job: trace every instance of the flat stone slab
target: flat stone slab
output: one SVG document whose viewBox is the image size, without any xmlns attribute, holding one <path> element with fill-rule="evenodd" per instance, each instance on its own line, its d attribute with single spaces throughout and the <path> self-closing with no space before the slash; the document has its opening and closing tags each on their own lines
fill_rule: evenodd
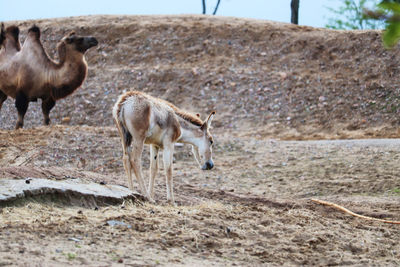
<svg viewBox="0 0 400 267">
<path fill-rule="evenodd" d="M 86 206 L 90 207 L 105 204 L 112 204 L 121 203 L 127 199 L 142 199 L 141 195 L 128 189 L 128 188 L 116 185 L 103 185 L 91 182 L 86 182 L 79 179 L 70 179 L 59 181 L 37 178 L 30 178 L 26 179 L 0 179 L 0 205 L 9 204 L 20 199 L 47 197 L 55 201 L 60 200 L 65 203 L 82 206 Z"/>
</svg>

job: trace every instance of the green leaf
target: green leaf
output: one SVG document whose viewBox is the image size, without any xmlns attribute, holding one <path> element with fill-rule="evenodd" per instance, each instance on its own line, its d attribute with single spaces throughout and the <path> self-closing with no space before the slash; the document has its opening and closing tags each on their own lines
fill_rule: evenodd
<svg viewBox="0 0 400 267">
<path fill-rule="evenodd" d="M 391 48 L 397 43 L 400 38 L 400 23 L 396 22 L 391 22 L 390 24 L 389 22 L 383 35 L 383 41 L 386 48 Z"/>
<path fill-rule="evenodd" d="M 376 0 L 340 0 L 341 6 L 334 9 L 332 8 L 327 8 L 335 17 L 328 19 L 328 23 L 325 27 L 336 29 L 383 29 L 385 25 L 383 21 L 377 20 L 365 15 L 364 11 L 367 7 L 372 5 L 375 6 L 382 1 Z M 382 8 L 382 12 L 386 12 Z"/>
<path fill-rule="evenodd" d="M 399 3 L 387 2 L 380 2 L 382 3 L 378 4 L 378 7 L 385 10 L 390 12 L 391 11 L 396 13 L 400 13 L 400 5 Z"/>
</svg>

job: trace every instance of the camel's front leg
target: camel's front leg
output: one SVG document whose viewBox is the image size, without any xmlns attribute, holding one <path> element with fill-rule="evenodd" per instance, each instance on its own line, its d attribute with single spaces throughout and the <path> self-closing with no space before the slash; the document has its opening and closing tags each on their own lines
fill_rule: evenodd
<svg viewBox="0 0 400 267">
<path fill-rule="evenodd" d="M 44 122 L 43 120 L 44 125 L 49 125 L 50 123 L 50 121 L 49 114 L 51 110 L 55 105 L 55 102 L 51 97 L 42 101 L 42 111 L 44 118 Z"/>
<path fill-rule="evenodd" d="M 167 146 L 164 145 L 163 156 L 163 160 L 166 178 L 167 195 L 167 199 L 170 203 L 174 205 L 175 204 L 173 191 L 172 170 L 174 146 L 172 143 Z"/>
<path fill-rule="evenodd" d="M 157 173 L 158 169 L 158 155 L 159 149 L 157 146 L 153 145 L 151 145 L 150 148 L 150 170 L 149 189 L 148 187 L 150 197 L 153 198 L 154 198 L 154 187 L 155 177 Z"/>
<path fill-rule="evenodd" d="M 26 97 L 24 93 L 20 92 L 16 95 L 15 107 L 16 106 L 18 113 L 18 118 L 15 129 L 18 129 L 23 127 L 23 123 L 24 117 L 28 108 L 29 103 L 29 99 Z"/>
</svg>

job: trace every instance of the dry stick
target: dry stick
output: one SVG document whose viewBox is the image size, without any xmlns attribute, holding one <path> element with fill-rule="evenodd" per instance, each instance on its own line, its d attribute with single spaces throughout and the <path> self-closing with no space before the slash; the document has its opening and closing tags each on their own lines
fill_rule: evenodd
<svg viewBox="0 0 400 267">
<path fill-rule="evenodd" d="M 118 160 L 120 159 L 114 159 L 108 162 L 103 165 L 99 166 L 92 171 L 95 172 L 99 170 L 106 165 L 109 165 L 117 161 Z"/>
<path fill-rule="evenodd" d="M 39 155 L 39 152 L 38 152 L 34 154 L 29 157 L 27 157 L 24 161 L 17 165 L 20 166 L 21 166 L 27 163 Z M 18 156 L 14 159 L 14 160 L 18 158 Z"/>
<path fill-rule="evenodd" d="M 339 210 L 356 217 L 362 218 L 368 220 L 378 221 L 383 223 L 394 224 L 400 224 L 400 221 L 393 221 L 376 218 L 362 215 L 355 213 L 339 205 L 329 202 L 321 200 L 315 199 L 311 199 L 313 202 L 331 207 Z"/>
</svg>

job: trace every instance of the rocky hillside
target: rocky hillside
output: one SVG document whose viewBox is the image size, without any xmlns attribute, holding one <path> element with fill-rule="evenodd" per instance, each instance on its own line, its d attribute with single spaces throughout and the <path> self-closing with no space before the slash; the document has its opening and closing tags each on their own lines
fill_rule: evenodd
<svg viewBox="0 0 400 267">
<path fill-rule="evenodd" d="M 54 56 L 56 43 L 68 32 L 74 30 L 81 35 L 94 35 L 99 41 L 99 46 L 88 53 L 89 75 L 83 86 L 71 96 L 58 102 L 51 115 L 53 123 L 66 123 L 74 125 L 112 126 L 111 109 L 118 95 L 124 91 L 134 89 L 164 98 L 191 111 L 205 114 L 214 108 L 217 112 L 214 127 L 238 136 L 271 137 L 281 139 L 298 139 L 379 137 L 399 137 L 400 90 L 399 85 L 399 49 L 385 50 L 382 45 L 379 31 L 338 31 L 285 24 L 268 21 L 209 16 L 183 15 L 179 16 L 92 16 L 18 22 L 7 22 L 5 26 L 17 23 L 21 28 L 21 40 L 23 41 L 28 28 L 35 23 L 42 29 L 42 40 L 49 53 Z M 12 100 L 8 99 L 0 115 L 0 128 L 12 129 L 17 115 Z M 26 127 L 35 127 L 42 122 L 40 104 L 31 103 L 25 122 Z"/>
</svg>

